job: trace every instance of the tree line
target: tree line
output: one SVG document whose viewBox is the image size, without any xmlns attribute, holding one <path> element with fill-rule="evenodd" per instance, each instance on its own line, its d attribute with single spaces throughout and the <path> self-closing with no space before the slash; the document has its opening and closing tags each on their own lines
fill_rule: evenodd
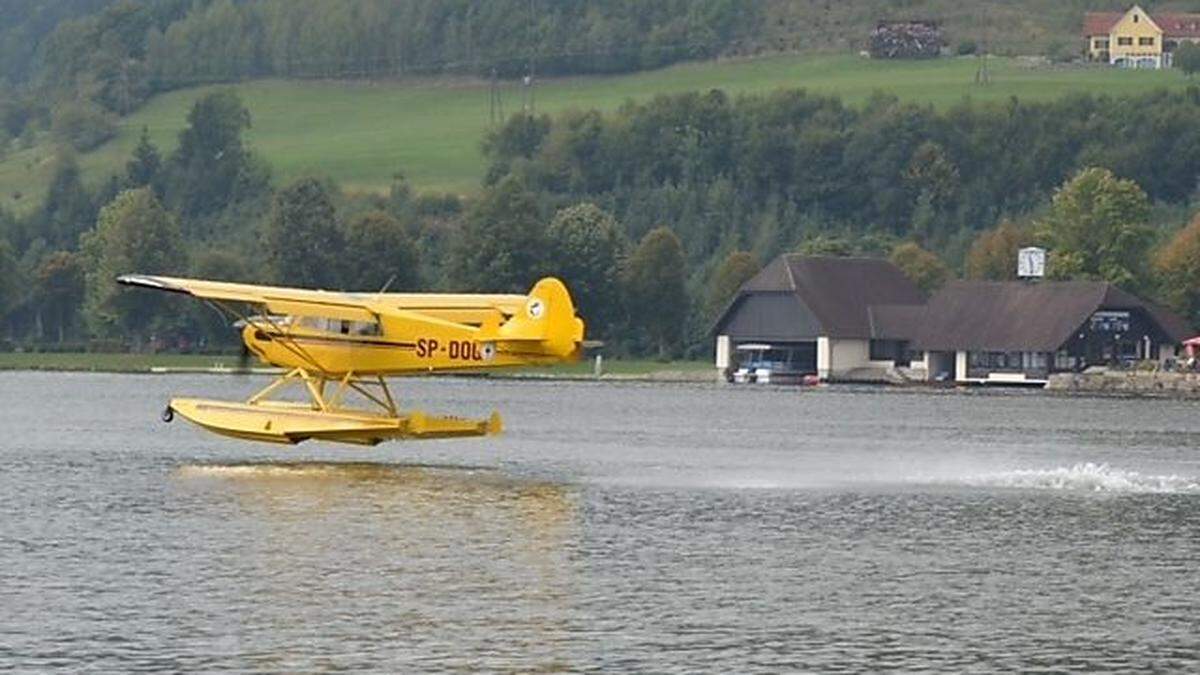
<svg viewBox="0 0 1200 675">
<path fill-rule="evenodd" d="M 0 346 L 61 350 L 147 348 L 228 349 L 237 336 L 209 309 L 118 288 L 115 276 L 133 271 L 330 289 L 411 291 L 434 290 L 526 292 L 540 276 L 555 274 L 569 280 L 593 335 L 631 334 L 622 347 L 668 353 L 678 344 L 689 303 L 683 283 L 683 251 L 677 237 L 664 228 L 640 242 L 629 242 L 613 216 L 587 202 L 550 210 L 516 180 L 502 181 L 468 202 L 454 195 L 416 194 L 400 174 L 387 195 L 345 193 L 327 179 L 309 176 L 279 187 L 272 185 L 269 168 L 241 140 L 253 120 L 234 92 L 218 91 L 196 100 L 174 151 L 164 156 L 144 132 L 122 171 L 89 191 L 69 147 L 59 157 L 41 207 L 23 216 L 0 212 Z M 653 315 L 653 322 L 630 319 L 633 310 Z"/>
<path fill-rule="evenodd" d="M 133 111 L 154 94 L 196 84 L 269 77 L 300 78 L 381 78 L 452 73 L 505 78 L 551 75 L 613 73 L 658 67 L 684 60 L 712 57 L 762 27 L 762 3 L 731 0 L 660 0 L 649 4 L 635 0 L 353 0 L 258 0 L 249 3 L 224 0 L 12 0 L 12 10 L 0 8 L 0 153 L 14 140 L 30 144 L 35 130 L 51 130 L 57 140 L 85 152 L 115 135 L 117 117 Z"/>
</svg>

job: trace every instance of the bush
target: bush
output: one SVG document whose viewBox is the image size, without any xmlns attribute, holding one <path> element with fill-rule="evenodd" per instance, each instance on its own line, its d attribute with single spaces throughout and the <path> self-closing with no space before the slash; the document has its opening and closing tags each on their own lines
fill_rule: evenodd
<svg viewBox="0 0 1200 675">
<path fill-rule="evenodd" d="M 113 138 L 117 132 L 117 125 L 111 114 L 107 113 L 94 104 L 87 102 L 72 102 L 59 105 L 54 111 L 51 129 L 52 135 L 57 142 L 68 145 L 81 152 L 90 150 Z"/>
<path fill-rule="evenodd" d="M 1051 62 L 1058 63 L 1065 63 L 1074 60 L 1076 55 L 1070 46 L 1061 40 L 1057 40 L 1050 43 L 1047 47 L 1045 55 Z"/>
<path fill-rule="evenodd" d="M 1200 70 L 1200 45 L 1193 43 L 1183 43 L 1178 47 L 1173 56 L 1173 64 L 1189 77 Z"/>
<path fill-rule="evenodd" d="M 959 42 L 956 48 L 956 54 L 961 56 L 972 55 L 976 54 L 978 50 L 978 44 L 973 40 L 964 40 Z"/>
</svg>

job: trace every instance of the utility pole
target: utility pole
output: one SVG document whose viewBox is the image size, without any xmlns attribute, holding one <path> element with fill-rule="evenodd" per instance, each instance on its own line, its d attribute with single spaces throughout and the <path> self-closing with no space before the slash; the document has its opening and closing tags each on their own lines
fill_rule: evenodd
<svg viewBox="0 0 1200 675">
<path fill-rule="evenodd" d="M 983 35 L 981 47 L 980 65 L 976 72 L 975 79 L 976 84 L 986 85 L 991 83 L 991 76 L 989 67 L 990 49 L 989 41 L 990 33 L 990 25 L 986 6 L 982 7 L 983 18 L 982 22 L 983 28 Z"/>
<path fill-rule="evenodd" d="M 528 17 L 527 38 L 528 58 L 527 71 L 524 81 L 524 106 L 526 113 L 532 115 L 534 111 L 535 102 L 534 97 L 535 76 L 536 46 L 534 35 L 535 16 L 534 11 L 534 0 L 528 0 Z"/>
<path fill-rule="evenodd" d="M 489 102 L 489 117 L 490 125 L 494 127 L 503 120 L 503 112 L 498 81 L 498 73 L 496 67 L 492 66 L 490 73 Z"/>
</svg>

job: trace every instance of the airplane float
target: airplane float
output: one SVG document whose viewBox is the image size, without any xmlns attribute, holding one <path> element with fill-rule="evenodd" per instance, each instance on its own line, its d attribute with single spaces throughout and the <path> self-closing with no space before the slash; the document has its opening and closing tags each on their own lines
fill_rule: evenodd
<svg viewBox="0 0 1200 675">
<path fill-rule="evenodd" d="M 118 277 L 119 284 L 189 295 L 204 301 L 241 326 L 241 337 L 249 353 L 284 372 L 243 403 L 173 397 L 162 415 L 168 423 L 177 414 L 212 432 L 241 439 L 291 444 L 313 439 L 372 446 L 387 440 L 482 436 L 501 432 L 502 424 L 498 412 L 481 421 L 401 409 L 389 389 L 385 377 L 551 364 L 578 360 L 584 345 L 584 322 L 578 318 L 566 286 L 556 278 L 542 278 L 527 295 L 352 293 L 253 285 L 170 277 L 133 274 Z M 283 400 L 281 393 L 298 390 L 307 401 Z"/>
</svg>

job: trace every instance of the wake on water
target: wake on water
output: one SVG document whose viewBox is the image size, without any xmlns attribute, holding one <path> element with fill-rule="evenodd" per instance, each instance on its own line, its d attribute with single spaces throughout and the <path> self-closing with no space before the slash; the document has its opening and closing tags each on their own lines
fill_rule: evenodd
<svg viewBox="0 0 1200 675">
<path fill-rule="evenodd" d="M 1148 475 L 1133 471 L 1111 467 L 1106 463 L 1098 464 L 1087 462 L 1068 467 L 1034 470 L 1017 470 L 984 474 L 964 478 L 954 482 L 979 487 L 1088 491 L 1092 492 L 1169 494 L 1178 493 L 1200 493 L 1200 478 L 1175 475 Z"/>
</svg>

